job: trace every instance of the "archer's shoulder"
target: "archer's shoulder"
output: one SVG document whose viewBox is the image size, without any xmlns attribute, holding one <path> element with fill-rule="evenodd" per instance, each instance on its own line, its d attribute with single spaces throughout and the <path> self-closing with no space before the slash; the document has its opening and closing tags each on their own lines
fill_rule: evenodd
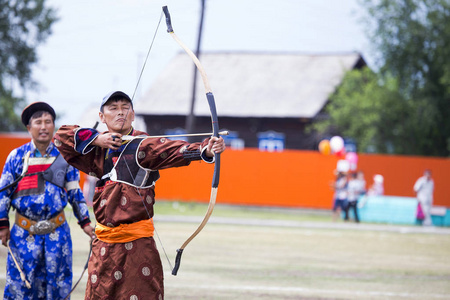
<svg viewBox="0 0 450 300">
<path fill-rule="evenodd" d="M 141 131 L 135 129 L 134 131 L 133 129 L 133 134 L 131 135 L 136 136 L 149 136 L 149 134 L 145 132 Z"/>
</svg>

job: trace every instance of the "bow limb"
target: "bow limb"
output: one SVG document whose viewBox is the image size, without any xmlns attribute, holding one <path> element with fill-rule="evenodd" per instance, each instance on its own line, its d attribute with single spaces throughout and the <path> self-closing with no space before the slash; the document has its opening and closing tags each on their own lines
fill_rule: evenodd
<svg viewBox="0 0 450 300">
<path fill-rule="evenodd" d="M 170 15 L 167 6 L 163 6 L 163 11 L 165 15 L 168 31 L 173 38 L 185 51 L 190 57 L 192 59 L 201 75 L 205 90 L 211 114 L 213 136 L 219 137 L 219 128 L 216 107 L 214 97 L 205 71 L 199 60 L 195 55 L 175 34 L 172 27 Z M 176 275 L 180 266 L 182 253 L 184 249 L 192 240 L 204 227 L 208 221 L 213 211 L 215 205 L 220 174 L 220 154 L 216 153 L 215 156 L 215 163 L 210 200 L 206 214 L 202 222 L 192 235 L 187 239 L 177 251 L 177 255 L 175 261 L 175 265 L 171 275 Z"/>
</svg>

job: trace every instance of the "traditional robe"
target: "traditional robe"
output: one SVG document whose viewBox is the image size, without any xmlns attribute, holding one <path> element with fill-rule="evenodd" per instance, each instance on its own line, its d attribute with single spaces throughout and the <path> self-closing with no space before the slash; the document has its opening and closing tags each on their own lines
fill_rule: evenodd
<svg viewBox="0 0 450 300">
<path fill-rule="evenodd" d="M 82 171 L 99 179 L 97 183 L 93 201 L 94 212 L 97 222 L 105 226 L 113 228 L 123 224 L 129 224 L 152 218 L 154 213 L 153 208 L 155 201 L 155 195 L 154 184 L 159 177 L 158 170 L 173 167 L 188 166 L 192 160 L 203 160 L 213 162 L 202 155 L 207 146 L 207 139 L 202 143 L 190 143 L 179 140 L 171 140 L 164 138 L 145 138 L 139 145 L 132 157 L 127 153 L 128 160 L 135 159 L 139 166 L 148 171 L 150 180 L 145 187 L 140 188 L 118 181 L 113 181 L 108 176 L 128 143 L 126 141 L 118 151 L 92 146 L 92 143 L 99 133 L 92 129 L 79 128 L 78 126 L 63 126 L 58 131 L 55 137 L 55 143 L 67 162 Z M 95 238 L 92 247 L 92 255 L 90 259 L 88 270 L 89 276 L 85 299 L 164 299 L 163 272 L 159 254 L 153 238 L 149 233 L 149 236 L 124 243 L 107 243 Z M 133 129 L 131 134 L 135 136 L 147 134 Z M 133 174 L 132 178 L 136 178 L 138 174 Z"/>
<path fill-rule="evenodd" d="M 60 187 L 44 179 L 42 175 L 44 171 L 48 170 L 59 154 L 57 149 L 52 142 L 46 150 L 46 154 L 42 156 L 33 143 L 33 141 L 11 151 L 6 161 L 0 182 L 0 188 L 5 187 L 19 177 L 23 170 L 25 153 L 30 152 L 29 165 L 27 175 L 15 186 L 0 192 L 0 228 L 10 228 L 8 216 L 10 208 L 14 208 L 16 212 L 32 221 L 39 221 L 52 219 L 64 210 L 65 206 L 70 203 L 81 228 L 90 224 L 87 205 L 79 186 L 79 172 L 71 166 L 56 170 L 64 177 L 65 186 Z M 28 289 L 20 278 L 20 274 L 10 254 L 8 254 L 5 292 L 4 299 L 65 299 L 72 287 L 72 244 L 69 224 L 65 222 L 50 233 L 32 235 L 26 230 L 16 224 L 12 226 L 9 244 L 17 260 L 20 261 L 21 267 L 32 287 Z"/>
</svg>

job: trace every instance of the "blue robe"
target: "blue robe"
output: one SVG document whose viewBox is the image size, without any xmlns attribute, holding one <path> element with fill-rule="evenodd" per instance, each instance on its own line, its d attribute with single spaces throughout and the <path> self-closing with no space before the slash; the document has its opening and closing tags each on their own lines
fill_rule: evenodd
<svg viewBox="0 0 450 300">
<path fill-rule="evenodd" d="M 29 290 L 21 279 L 20 274 L 10 254 L 7 259 L 7 273 L 4 299 L 65 299 L 72 287 L 72 244 L 69 225 L 65 222 L 51 233 L 43 235 L 30 235 L 28 231 L 18 226 L 11 220 L 12 227 L 9 245 L 32 287 Z M 0 193 L 0 220 L 7 220 L 11 206 L 23 216 L 35 221 L 51 219 L 63 211 L 68 202 L 72 205 L 76 217 L 81 227 L 90 224 L 88 209 L 83 194 L 79 187 L 79 171 L 70 165 L 66 170 L 65 177 L 66 187 L 63 188 L 44 180 L 45 189 L 41 193 L 29 195 L 18 196 L 17 187 L 12 187 Z M 6 160 L 0 182 L 0 188 L 4 187 L 19 177 L 23 169 L 23 157 L 29 150 L 31 153 L 30 158 L 37 164 L 49 157 L 57 157 L 59 153 L 58 149 L 51 142 L 43 158 L 32 141 L 12 151 Z M 32 169 L 30 165 L 28 172 Z"/>
</svg>

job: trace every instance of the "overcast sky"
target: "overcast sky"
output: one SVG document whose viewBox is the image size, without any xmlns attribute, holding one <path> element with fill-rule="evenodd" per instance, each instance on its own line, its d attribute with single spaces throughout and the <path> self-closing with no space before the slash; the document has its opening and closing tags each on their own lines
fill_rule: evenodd
<svg viewBox="0 0 450 300">
<path fill-rule="evenodd" d="M 44 45 L 38 49 L 39 63 L 34 69 L 34 78 L 40 83 L 41 89 L 36 93 L 28 93 L 29 101 L 46 101 L 55 108 L 60 117 L 57 125 L 78 123 L 86 110 L 93 106 L 98 107 L 103 96 L 113 90 L 122 90 L 132 96 L 140 70 L 161 16 L 161 6 L 168 5 L 175 33 L 193 50 L 195 49 L 200 12 L 200 0 L 88 0 L 47 0 L 47 4 L 57 9 L 60 20 L 54 24 L 53 33 Z M 202 45 L 202 51 L 288 52 L 315 53 L 360 52 L 371 65 L 369 45 L 364 33 L 364 28 L 360 21 L 363 11 L 356 0 L 206 0 L 206 7 Z M 150 87 L 155 77 L 181 49 L 166 31 L 164 17 L 161 23 L 134 101 Z"/>
</svg>

